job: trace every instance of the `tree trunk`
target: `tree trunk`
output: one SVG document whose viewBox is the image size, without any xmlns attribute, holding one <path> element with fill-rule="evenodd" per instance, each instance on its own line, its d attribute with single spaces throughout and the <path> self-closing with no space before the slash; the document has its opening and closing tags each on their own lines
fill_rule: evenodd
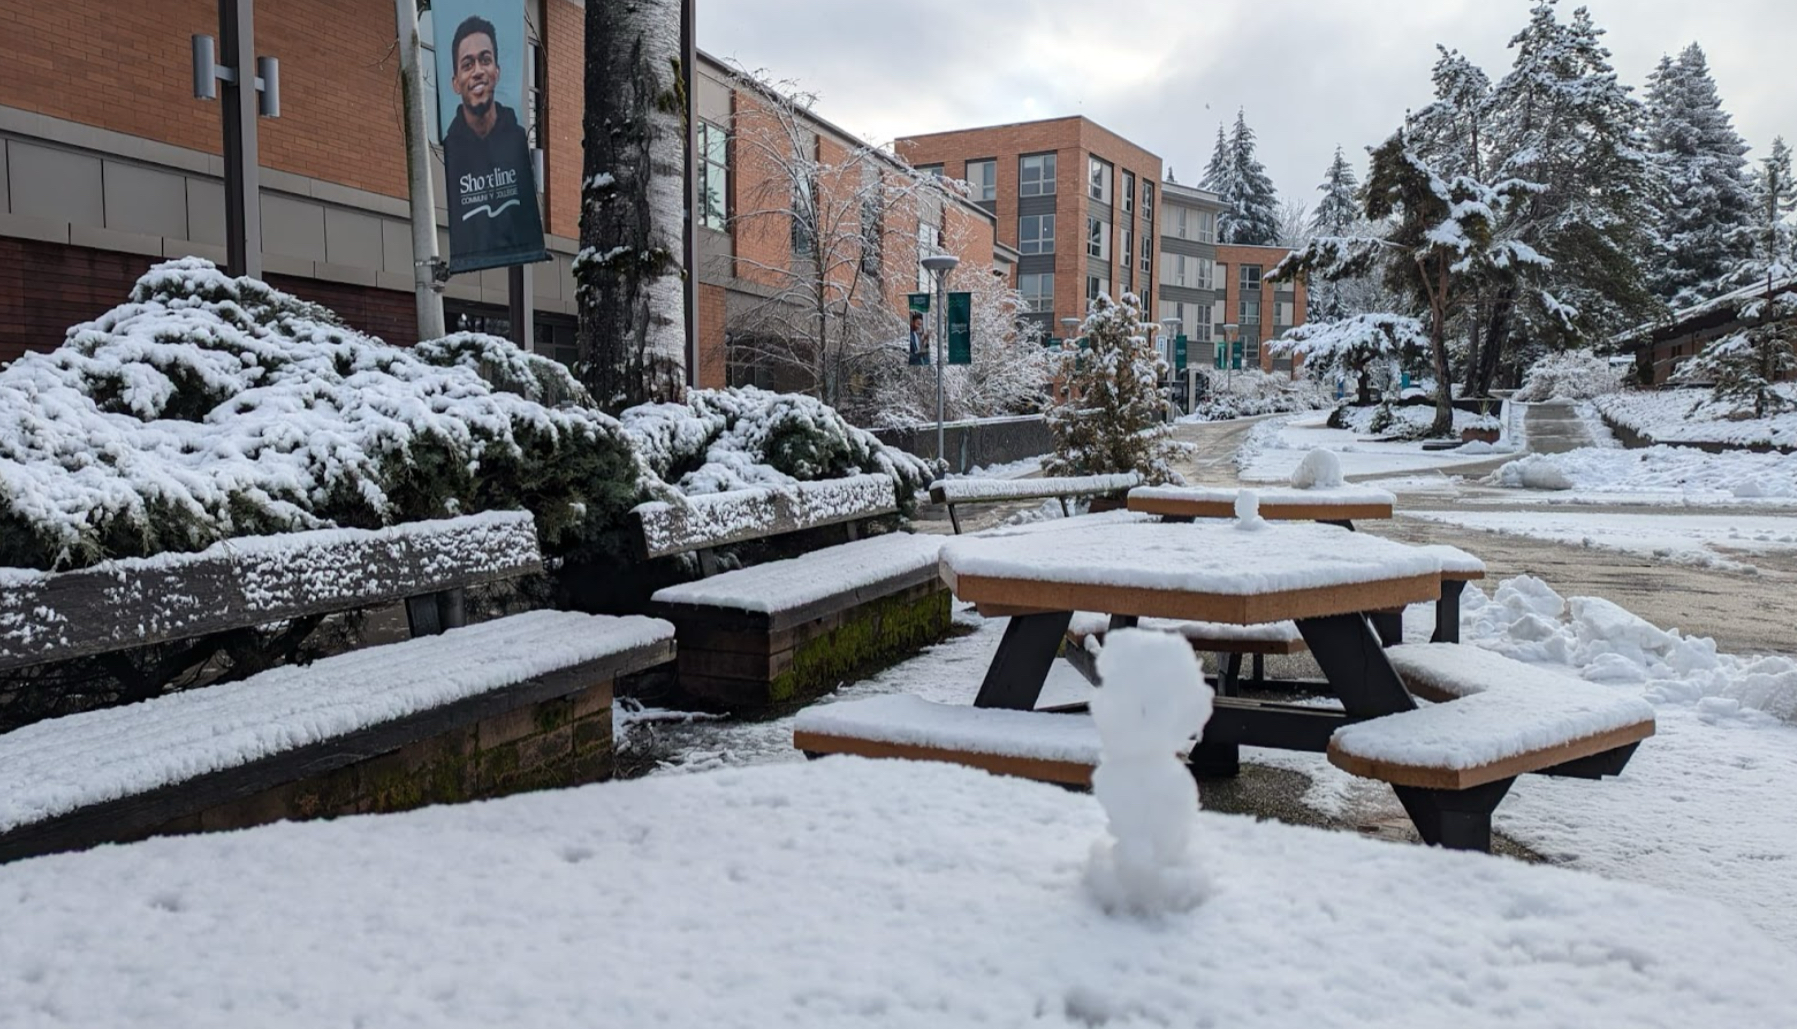
<svg viewBox="0 0 1797 1029">
<path fill-rule="evenodd" d="M 1479 396 L 1488 396 L 1500 365 L 1515 307 L 1515 289 L 1506 285 L 1500 290 L 1492 307 L 1484 335 L 1484 342 L 1474 374 L 1468 378 L 1470 393 Z"/>
<path fill-rule="evenodd" d="M 1439 263 L 1439 282 L 1431 298 L 1431 347 L 1434 370 L 1437 378 L 1436 391 L 1436 414 L 1427 435 L 1431 437 L 1448 437 L 1452 435 L 1451 381 L 1446 341 L 1448 273 L 1445 261 Z"/>
<path fill-rule="evenodd" d="M 685 383 L 684 222 L 686 215 L 684 164 L 688 130 L 681 80 L 680 0 L 633 0 L 629 3 L 588 2 L 585 6 L 586 45 L 583 178 L 581 195 L 580 252 L 574 264 L 579 310 L 578 348 L 582 377 L 598 401 L 612 411 L 647 401 L 679 398 Z"/>
</svg>

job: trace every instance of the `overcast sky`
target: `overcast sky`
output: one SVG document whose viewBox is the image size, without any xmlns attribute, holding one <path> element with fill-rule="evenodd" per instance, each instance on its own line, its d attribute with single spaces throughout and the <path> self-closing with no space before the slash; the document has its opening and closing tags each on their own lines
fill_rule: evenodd
<svg viewBox="0 0 1797 1029">
<path fill-rule="evenodd" d="M 1086 0 L 698 0 L 699 43 L 708 52 L 779 79 L 793 79 L 818 95 L 821 115 L 879 144 L 908 134 L 1082 114 L 1157 154 L 1183 183 L 1196 184 L 1213 147 L 1217 125 L 1243 108 L 1281 197 L 1311 200 L 1338 143 L 1363 173 L 1366 147 L 1384 140 L 1407 111 L 1429 101 L 1436 43 L 1459 49 L 1497 80 L 1510 68 L 1509 39 L 1527 23 L 1533 0 L 1145 0 L 1126 5 Z M 1696 41 L 1704 48 L 1726 108 L 1757 158 L 1778 134 L 1797 144 L 1797 2 L 1785 0 L 1586 0 L 1623 81 L 1639 89 L 1661 55 Z M 1562 1 L 1563 21 L 1578 4 Z"/>
</svg>

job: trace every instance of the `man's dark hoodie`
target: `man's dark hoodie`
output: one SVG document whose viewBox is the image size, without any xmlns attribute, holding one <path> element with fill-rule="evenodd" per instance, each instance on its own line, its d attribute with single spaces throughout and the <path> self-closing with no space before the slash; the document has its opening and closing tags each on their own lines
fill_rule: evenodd
<svg viewBox="0 0 1797 1029">
<path fill-rule="evenodd" d="M 460 106 L 444 140 L 451 249 L 450 271 L 457 272 L 542 260 L 546 257 L 528 137 L 512 110 L 495 102 L 496 116 L 494 127 L 484 139 L 469 128 Z"/>
</svg>

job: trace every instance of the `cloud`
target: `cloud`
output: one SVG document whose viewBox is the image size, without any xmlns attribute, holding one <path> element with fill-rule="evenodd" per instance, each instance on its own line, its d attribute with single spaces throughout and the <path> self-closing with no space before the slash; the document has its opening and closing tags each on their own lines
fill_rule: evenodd
<svg viewBox="0 0 1797 1029">
<path fill-rule="evenodd" d="M 1077 0 L 918 0 L 899 6 L 872 0 L 699 0 L 699 41 L 708 52 L 798 82 L 819 94 L 821 115 L 877 143 L 913 134 L 1082 113 L 1160 156 L 1184 182 L 1196 183 L 1212 149 L 1217 125 L 1243 109 L 1258 138 L 1259 152 L 1283 197 L 1310 200 L 1338 143 L 1356 160 L 1396 128 L 1407 110 L 1428 102 L 1436 42 L 1461 50 L 1496 79 L 1509 68 L 1508 40 L 1527 22 L 1530 3 L 1519 0 L 1439 0 L 1432 4 L 1377 0 L 1267 0 L 1230 4 L 1148 0 L 1123 8 Z M 1797 16 L 1784 0 L 1733 0 L 1725 7 L 1658 0 L 1587 0 L 1623 81 L 1639 87 L 1660 56 L 1696 41 L 1705 46 L 1727 110 L 1758 154 L 1780 133 L 1797 142 L 1797 97 L 1783 62 L 1797 52 Z"/>
</svg>

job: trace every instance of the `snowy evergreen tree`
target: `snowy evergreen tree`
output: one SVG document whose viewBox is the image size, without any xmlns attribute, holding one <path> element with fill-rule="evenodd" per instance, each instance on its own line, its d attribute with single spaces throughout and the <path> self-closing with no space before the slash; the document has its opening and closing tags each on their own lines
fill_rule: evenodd
<svg viewBox="0 0 1797 1029">
<path fill-rule="evenodd" d="M 1222 195 L 1227 192 L 1233 192 L 1233 170 L 1228 143 L 1223 126 L 1219 122 L 1214 150 L 1199 183 L 1200 188 Z"/>
<path fill-rule="evenodd" d="M 1656 218 L 1658 242 L 1652 285 L 1657 295 L 1677 310 L 1726 292 L 1740 254 L 1737 241 L 1753 221 L 1753 199 L 1746 167 L 1747 147 L 1725 112 L 1702 49 L 1693 42 L 1675 58 L 1664 57 L 1648 82 L 1649 139 L 1668 195 Z"/>
<path fill-rule="evenodd" d="M 1760 418 L 1795 406 L 1791 395 L 1774 385 L 1797 372 L 1797 247 L 1797 233 L 1788 218 L 1797 208 L 1797 190 L 1792 181 L 1791 151 L 1780 136 L 1755 176 L 1754 223 L 1744 235 L 1750 256 L 1736 268 L 1734 278 L 1748 283 L 1752 291 L 1737 305 L 1737 316 L 1748 328 L 1712 343 L 1694 359 L 1680 366 L 1676 379 L 1713 383 L 1714 398 Z"/>
<path fill-rule="evenodd" d="M 1407 128 L 1414 148 L 1419 156 L 1448 176 L 1466 175 L 1483 180 L 1486 151 L 1493 145 L 1490 123 L 1495 115 L 1492 83 L 1486 73 L 1458 52 L 1438 45 L 1438 59 L 1432 71 L 1435 99 L 1407 119 Z"/>
<path fill-rule="evenodd" d="M 1339 145 L 1323 181 L 1317 188 L 1324 195 L 1312 213 L 1308 225 L 1308 237 L 1304 242 L 1320 237 L 1342 237 L 1357 233 L 1360 219 L 1357 177 Z M 1319 279 L 1308 286 L 1308 319 L 1314 322 L 1332 322 L 1360 312 L 1349 310 L 1347 283 Z"/>
<path fill-rule="evenodd" d="M 1140 301 L 1128 293 L 1117 302 L 1102 293 L 1094 303 L 1081 331 L 1088 349 L 1065 349 L 1062 367 L 1071 398 L 1048 411 L 1048 422 L 1055 441 L 1055 452 L 1043 464 L 1048 475 L 1080 475 L 1137 472 L 1152 484 L 1181 481 L 1170 465 L 1176 451 L 1164 418 L 1167 404 L 1158 387 L 1167 367 L 1143 331 Z"/>
<path fill-rule="evenodd" d="M 1238 117 L 1223 152 L 1224 168 L 1216 186 L 1206 186 L 1219 192 L 1225 209 L 1219 216 L 1218 241 L 1224 243 L 1251 245 L 1278 245 L 1280 238 L 1280 207 L 1276 190 L 1255 152 L 1255 135 L 1245 120 L 1245 113 L 1238 110 Z M 1207 168 L 1207 181 L 1212 176 Z"/>
<path fill-rule="evenodd" d="M 1292 328 L 1269 346 L 1274 354 L 1296 358 L 1306 373 L 1323 382 L 1339 374 L 1357 378 L 1357 403 L 1363 407 L 1371 404 L 1370 383 L 1373 366 L 1383 360 L 1413 360 L 1429 349 L 1430 341 L 1426 327 L 1416 318 L 1385 313 L 1359 315 L 1330 322 L 1311 322 Z"/>
</svg>

